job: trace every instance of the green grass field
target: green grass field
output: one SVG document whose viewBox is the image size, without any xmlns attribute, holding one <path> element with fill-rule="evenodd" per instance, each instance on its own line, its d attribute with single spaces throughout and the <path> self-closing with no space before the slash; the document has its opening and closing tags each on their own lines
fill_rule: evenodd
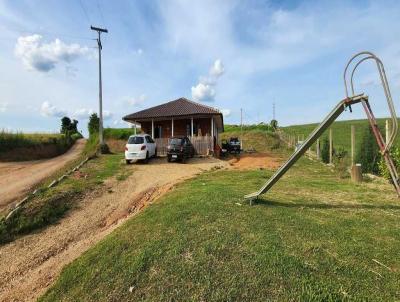
<svg viewBox="0 0 400 302">
<path fill-rule="evenodd" d="M 229 129 L 229 131 L 220 134 L 221 139 L 228 139 L 231 137 L 237 137 L 241 139 L 243 148 L 246 150 L 249 149 L 254 149 L 258 152 L 262 152 L 263 153 L 267 152 L 276 151 L 281 148 L 285 147 L 280 140 L 278 135 L 266 128 L 260 127 L 255 126 L 254 128 L 249 127 L 250 130 L 244 130 L 241 133 L 240 127 L 235 127 L 229 128 L 229 125 L 225 127 Z"/>
<path fill-rule="evenodd" d="M 65 268 L 56 283 L 39 301 L 392 301 L 400 299 L 400 260 L 399 256 L 400 236 L 400 205 L 390 185 L 379 180 L 369 181 L 356 185 L 348 179 L 340 179 L 330 168 L 315 161 L 303 158 L 276 186 L 255 205 L 250 206 L 243 201 L 243 195 L 258 189 L 263 182 L 271 176 L 272 171 L 263 170 L 245 171 L 220 171 L 208 172 L 182 184 L 124 224 L 102 241 Z"/>
<path fill-rule="evenodd" d="M 80 136 L 74 134 L 70 139 L 63 134 L 51 133 L 33 133 L 9 132 L 2 130 L 0 132 L 0 160 L 5 161 L 12 161 L 33 160 L 57 156 L 67 151 Z"/>
<path fill-rule="evenodd" d="M 355 129 L 356 143 L 356 148 L 359 148 L 362 138 L 363 134 L 365 130 L 369 125 L 368 120 L 364 119 L 362 120 L 356 120 L 340 121 L 334 122 L 332 126 L 331 126 L 333 134 L 333 142 L 335 148 L 341 147 L 350 153 L 351 145 L 351 125 L 354 125 Z M 308 138 L 308 136 L 318 125 L 317 123 L 314 124 L 296 125 L 284 127 L 281 129 L 288 134 L 293 135 L 297 138 L 298 136 L 300 140 Z M 376 119 L 384 137 L 385 135 L 385 120 L 387 120 L 383 118 L 381 119 Z M 326 130 L 320 139 L 322 141 L 323 138 L 328 138 L 329 130 Z M 400 145 L 399 139 L 396 140 L 396 145 Z"/>
</svg>

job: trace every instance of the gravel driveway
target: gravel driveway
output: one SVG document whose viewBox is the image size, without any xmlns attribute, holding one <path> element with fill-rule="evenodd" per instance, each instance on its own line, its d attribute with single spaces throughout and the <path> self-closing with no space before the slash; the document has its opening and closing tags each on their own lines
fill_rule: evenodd
<svg viewBox="0 0 400 302">
<path fill-rule="evenodd" d="M 63 167 L 68 162 L 77 158 L 84 148 L 86 140 L 80 138 L 65 154 L 49 159 L 32 161 L 18 162 L 0 162 L 0 210 L 7 206 L 9 204 L 15 201 L 26 193 L 35 185 L 43 180 L 50 175 Z"/>
<path fill-rule="evenodd" d="M 97 190 L 83 200 L 77 209 L 71 210 L 63 219 L 39 232 L 22 237 L 13 242 L 0 247 L 0 301 L 34 301 L 54 282 L 63 267 L 78 257 L 85 251 L 115 229 L 119 224 L 168 191 L 176 184 L 197 174 L 217 167 L 221 168 L 228 167 L 229 163 L 212 158 L 190 159 L 186 165 L 178 163 L 167 163 L 165 159 L 152 159 L 148 165 L 140 164 L 128 166 L 133 172 L 125 181 L 117 181 L 114 177 L 106 182 L 102 190 Z"/>
</svg>

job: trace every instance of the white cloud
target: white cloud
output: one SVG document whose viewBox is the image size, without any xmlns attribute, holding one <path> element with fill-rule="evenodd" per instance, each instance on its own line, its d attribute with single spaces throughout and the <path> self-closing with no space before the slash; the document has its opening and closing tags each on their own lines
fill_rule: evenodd
<svg viewBox="0 0 400 302">
<path fill-rule="evenodd" d="M 192 96 L 193 100 L 196 101 L 210 102 L 214 101 L 215 95 L 216 94 L 215 90 L 212 85 L 202 83 L 198 83 L 197 85 L 191 88 Z"/>
<path fill-rule="evenodd" d="M 8 104 L 9 106 L 8 102 L 0 102 L 0 112 L 5 112 L 8 108 Z"/>
<path fill-rule="evenodd" d="M 229 109 L 222 109 L 220 110 L 224 117 L 229 117 L 231 114 L 231 110 Z"/>
<path fill-rule="evenodd" d="M 212 67 L 211 67 L 209 72 L 211 76 L 217 77 L 217 78 L 221 76 L 224 72 L 225 71 L 224 66 L 221 60 L 219 59 L 217 59 L 214 63 Z"/>
<path fill-rule="evenodd" d="M 215 88 L 217 84 L 217 80 L 224 72 L 224 67 L 222 61 L 219 59 L 217 59 L 210 68 L 208 76 L 200 76 L 199 83 L 191 88 L 192 95 L 193 101 L 214 102 L 216 93 Z"/>
<path fill-rule="evenodd" d="M 65 110 L 58 108 L 50 103 L 46 101 L 44 102 L 43 102 L 40 109 L 40 114 L 41 112 L 42 116 L 49 117 L 62 117 L 66 115 L 67 113 Z"/>
<path fill-rule="evenodd" d="M 37 34 L 33 34 L 35 35 L 19 37 L 15 49 L 15 55 L 21 59 L 26 68 L 42 72 L 47 72 L 55 68 L 59 62 L 70 63 L 74 60 L 88 53 L 89 49 L 86 47 L 82 47 L 78 44 L 66 44 L 57 38 L 52 42 L 47 43 L 42 41 L 42 36 Z"/>
<path fill-rule="evenodd" d="M 87 108 L 80 108 L 73 113 L 73 117 L 75 118 L 82 119 L 88 119 L 95 111 L 93 109 Z"/>
<path fill-rule="evenodd" d="M 103 120 L 108 120 L 112 118 L 113 116 L 113 115 L 110 111 L 106 110 L 103 110 Z"/>
<path fill-rule="evenodd" d="M 141 94 L 140 96 L 131 98 L 126 98 L 127 102 L 131 105 L 134 106 L 139 106 L 143 104 L 147 99 L 147 95 L 145 94 Z"/>
</svg>

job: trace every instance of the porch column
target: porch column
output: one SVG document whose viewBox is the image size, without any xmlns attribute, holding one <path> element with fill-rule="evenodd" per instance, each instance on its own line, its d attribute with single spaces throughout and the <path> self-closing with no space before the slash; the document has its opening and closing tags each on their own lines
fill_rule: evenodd
<svg viewBox="0 0 400 302">
<path fill-rule="evenodd" d="M 211 121 L 211 134 L 212 144 L 211 142 L 212 151 L 214 151 L 214 119 L 212 116 Z"/>
<path fill-rule="evenodd" d="M 172 117 L 171 124 L 171 135 L 173 138 L 174 134 L 174 120 Z"/>
<path fill-rule="evenodd" d="M 152 124 L 151 135 L 154 140 L 154 121 L 152 118 Z"/>
<path fill-rule="evenodd" d="M 192 138 L 194 133 L 193 132 L 193 117 L 191 117 L 191 136 Z"/>
<path fill-rule="evenodd" d="M 135 120 L 134 122 L 134 135 L 138 134 L 137 133 L 137 125 Z"/>
</svg>

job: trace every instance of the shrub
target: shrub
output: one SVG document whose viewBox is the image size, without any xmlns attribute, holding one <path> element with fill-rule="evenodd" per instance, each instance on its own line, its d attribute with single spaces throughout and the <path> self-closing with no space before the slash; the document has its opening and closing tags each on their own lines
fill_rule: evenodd
<svg viewBox="0 0 400 302">
<path fill-rule="evenodd" d="M 96 133 L 99 133 L 99 123 L 100 123 L 98 115 L 95 113 L 94 113 L 90 116 L 88 124 L 89 137 L 90 136 Z"/>
<path fill-rule="evenodd" d="M 83 138 L 82 134 L 78 132 L 75 133 L 71 135 L 71 139 L 75 141 L 81 138 Z"/>
<path fill-rule="evenodd" d="M 357 153 L 357 157 L 356 158 L 358 163 L 361 163 L 363 173 L 369 173 L 378 174 L 379 172 L 378 164 L 380 156 L 380 152 L 371 128 L 370 126 L 365 128 L 363 135 L 361 143 L 360 148 Z"/>
<path fill-rule="evenodd" d="M 389 180 L 391 180 L 391 177 L 388 169 L 387 168 L 385 160 L 381 155 L 378 162 L 378 166 L 379 174 L 380 175 Z M 399 147 L 395 147 L 390 150 L 390 154 L 393 160 L 394 164 L 397 170 L 400 166 L 400 149 Z"/>
<path fill-rule="evenodd" d="M 340 147 L 336 150 L 334 150 L 333 157 L 333 161 L 335 168 L 340 178 L 344 178 L 348 176 L 347 168 L 348 166 L 348 152 L 342 147 Z"/>
<path fill-rule="evenodd" d="M 324 137 L 322 141 L 321 154 L 321 156 L 322 162 L 327 163 L 329 163 L 329 141 L 327 137 Z"/>
</svg>

